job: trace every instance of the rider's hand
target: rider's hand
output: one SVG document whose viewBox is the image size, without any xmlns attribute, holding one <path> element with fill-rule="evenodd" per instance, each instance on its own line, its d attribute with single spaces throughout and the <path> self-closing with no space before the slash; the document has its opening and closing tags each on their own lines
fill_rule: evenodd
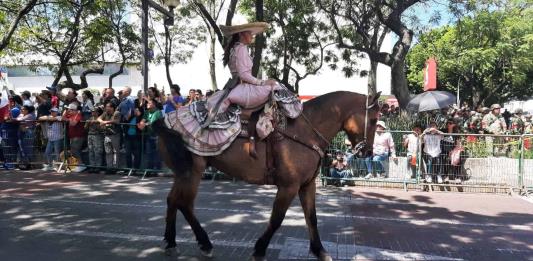
<svg viewBox="0 0 533 261">
<path fill-rule="evenodd" d="M 272 85 L 276 85 L 277 83 L 277 81 L 272 79 L 269 79 L 265 81 L 265 85 L 272 86 Z"/>
</svg>

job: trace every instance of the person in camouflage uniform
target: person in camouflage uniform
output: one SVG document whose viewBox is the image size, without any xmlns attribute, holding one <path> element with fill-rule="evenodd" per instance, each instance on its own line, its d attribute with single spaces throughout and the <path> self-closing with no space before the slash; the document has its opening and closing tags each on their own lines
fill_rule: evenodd
<svg viewBox="0 0 533 261">
<path fill-rule="evenodd" d="M 507 126 L 503 118 L 500 113 L 501 106 L 498 104 L 493 104 L 491 107 L 491 112 L 484 116 L 482 120 L 482 128 L 485 134 L 502 135 L 506 133 Z M 494 155 L 498 154 L 499 155 L 505 152 L 505 147 L 501 145 L 506 141 L 500 137 L 486 136 L 487 151 Z M 496 143 L 496 145 L 493 144 Z"/>
<path fill-rule="evenodd" d="M 465 123 L 465 129 L 466 129 L 468 133 L 474 133 L 479 134 L 477 133 L 482 133 L 482 128 L 481 124 L 483 116 L 481 115 L 483 114 L 473 111 L 470 112 L 470 117 Z"/>
<path fill-rule="evenodd" d="M 87 120 L 85 124 L 85 128 L 88 133 L 88 141 L 89 163 L 91 167 L 89 171 L 90 173 L 94 173 L 97 171 L 97 167 L 103 166 L 104 139 L 104 134 L 99 122 L 98 121 L 98 117 L 102 114 L 103 110 L 99 107 L 95 106 L 91 113 L 91 117 Z"/>
<path fill-rule="evenodd" d="M 513 116 L 511 117 L 510 121 L 511 123 L 509 129 L 509 134 L 516 135 L 521 135 L 524 133 L 524 129 L 525 125 L 523 120 L 522 119 L 522 109 L 518 108 L 519 109 L 516 109 Z"/>
<path fill-rule="evenodd" d="M 491 110 L 487 107 L 482 107 L 480 111 L 481 115 L 482 113 L 482 117 L 483 117 L 488 114 L 489 114 Z"/>
</svg>

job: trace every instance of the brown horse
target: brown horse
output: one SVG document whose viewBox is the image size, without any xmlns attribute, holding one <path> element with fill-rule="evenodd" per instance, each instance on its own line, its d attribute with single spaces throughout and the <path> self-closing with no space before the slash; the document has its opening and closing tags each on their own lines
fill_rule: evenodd
<svg viewBox="0 0 533 261">
<path fill-rule="evenodd" d="M 339 131 L 344 130 L 353 145 L 364 140 L 364 128 L 367 127 L 366 144 L 364 150 L 368 151 L 373 143 L 379 108 L 376 104 L 380 94 L 371 97 L 349 92 L 335 92 L 320 96 L 305 103 L 303 112 L 304 116 L 288 122 L 285 134 L 290 133 L 290 137 L 275 142 L 272 146 L 275 178 L 273 183 L 278 189 L 267 229 L 254 245 L 253 260 L 263 260 L 270 241 L 275 231 L 279 228 L 294 197 L 298 195 L 303 209 L 310 238 L 310 251 L 321 260 L 332 260 L 322 245 L 317 227 L 317 221 L 315 205 L 316 179 L 321 161 L 320 151 L 325 151 L 329 142 Z M 178 208 L 193 230 L 203 255 L 211 256 L 213 247 L 207 235 L 194 214 L 194 202 L 202 174 L 208 164 L 227 174 L 253 184 L 265 184 L 265 175 L 269 170 L 267 160 L 267 143 L 257 142 L 256 147 L 257 157 L 250 157 L 247 139 L 236 139 L 232 145 L 220 155 L 212 157 L 205 157 L 194 155 L 187 150 L 180 136 L 175 132 L 163 127 L 161 121 L 153 125 L 160 138 L 160 152 L 167 165 L 175 174 L 174 184 L 167 198 L 166 228 L 165 237 L 167 253 L 176 247 L 175 235 L 176 217 Z"/>
</svg>

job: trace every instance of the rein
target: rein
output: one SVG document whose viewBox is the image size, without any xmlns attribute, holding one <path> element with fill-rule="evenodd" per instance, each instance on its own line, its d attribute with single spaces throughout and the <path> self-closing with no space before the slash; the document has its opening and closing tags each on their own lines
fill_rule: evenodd
<svg viewBox="0 0 533 261">
<path fill-rule="evenodd" d="M 284 136 L 304 146 L 313 150 L 318 153 L 321 158 L 324 158 L 325 153 L 318 145 L 314 144 L 308 144 L 307 142 L 303 141 L 295 134 L 290 134 L 280 129 L 276 128 L 277 131 Z M 367 144 L 367 137 L 368 115 L 368 111 L 376 105 L 376 102 L 369 106 L 368 103 L 368 94 L 366 98 L 365 111 L 365 122 L 364 135 L 364 139 L 353 147 L 355 154 L 359 153 Z M 301 116 L 307 124 L 320 139 L 325 142 L 326 148 L 330 146 L 330 142 L 315 128 L 305 114 L 302 112 Z"/>
<path fill-rule="evenodd" d="M 310 144 L 305 141 L 303 141 L 295 134 L 290 134 L 281 129 L 276 129 L 277 131 L 284 136 L 310 149 L 315 151 L 321 157 L 319 158 L 323 158 L 325 157 L 325 153 L 323 149 L 321 149 L 318 145 L 314 144 Z M 311 123 L 302 111 L 301 117 L 305 120 L 305 121 L 311 128 L 316 135 L 326 143 L 326 147 L 329 147 L 330 143 Z"/>
<path fill-rule="evenodd" d="M 376 107 L 376 102 L 369 106 L 368 104 L 369 100 L 369 96 L 367 94 L 366 98 L 365 111 L 365 118 L 364 123 L 365 121 L 364 134 L 364 139 L 360 142 L 353 146 L 354 154 L 358 154 L 367 144 L 367 137 L 368 117 L 368 111 L 374 107 L 375 105 Z"/>
</svg>

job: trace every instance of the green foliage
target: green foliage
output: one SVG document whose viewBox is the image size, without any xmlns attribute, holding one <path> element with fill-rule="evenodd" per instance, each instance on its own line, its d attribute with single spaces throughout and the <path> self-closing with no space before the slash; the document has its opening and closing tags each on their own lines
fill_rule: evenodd
<svg viewBox="0 0 533 261">
<path fill-rule="evenodd" d="M 92 0 L 83 0 L 77 1 L 60 0 L 52 2 L 43 2 L 36 6 L 28 16 L 26 16 L 9 49 L 13 64 L 40 64 L 57 63 L 61 60 L 71 63 L 85 64 L 95 61 L 101 55 L 101 48 L 105 42 L 111 42 L 106 20 L 98 16 L 100 10 L 105 2 Z"/>
<path fill-rule="evenodd" d="M 266 32 L 267 44 L 263 57 L 262 65 L 267 75 L 298 91 L 299 82 L 310 75 L 318 74 L 322 67 L 328 64 L 331 69 L 336 69 L 339 58 L 337 52 L 328 47 L 334 43 L 334 38 L 331 31 L 324 22 L 325 18 L 320 16 L 313 0 L 264 0 L 264 20 L 271 24 L 271 29 Z M 255 20 L 255 0 L 245 0 L 240 3 L 240 9 L 251 21 Z"/>
<path fill-rule="evenodd" d="M 485 139 L 479 138 L 474 142 L 467 142 L 464 146 L 468 158 L 486 158 L 493 155 L 492 154 L 487 148 L 487 145 L 484 140 Z"/>
<path fill-rule="evenodd" d="M 533 95 L 533 25 L 531 21 L 533 17 L 533 7 L 529 6 L 523 7 L 515 5 L 504 9 L 476 11 L 471 17 L 466 17 L 455 25 L 438 28 L 420 36 L 418 44 L 413 47 L 407 58 L 409 86 L 412 91 L 421 92 L 423 81 L 423 68 L 428 57 L 435 57 L 438 64 L 437 69 L 438 85 L 439 89 L 455 92 L 459 86 L 462 99 L 466 100 L 475 106 L 489 105 L 497 102 L 502 103 L 511 99 L 525 99 Z"/>
</svg>

